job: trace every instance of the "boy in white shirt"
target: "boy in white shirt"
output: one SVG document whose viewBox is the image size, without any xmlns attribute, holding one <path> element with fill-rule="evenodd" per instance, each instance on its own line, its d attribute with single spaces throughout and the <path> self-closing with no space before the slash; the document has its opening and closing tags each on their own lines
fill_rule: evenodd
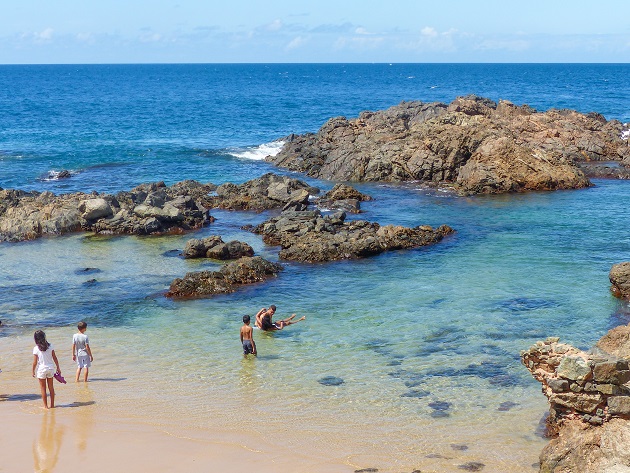
<svg viewBox="0 0 630 473">
<path fill-rule="evenodd" d="M 79 332 L 73 335 L 72 355 L 72 359 L 77 362 L 76 382 L 78 382 L 82 368 L 85 368 L 84 382 L 88 381 L 89 368 L 93 359 L 92 353 L 89 344 L 89 340 L 85 333 L 87 329 L 87 322 L 82 321 L 77 324 Z"/>
</svg>

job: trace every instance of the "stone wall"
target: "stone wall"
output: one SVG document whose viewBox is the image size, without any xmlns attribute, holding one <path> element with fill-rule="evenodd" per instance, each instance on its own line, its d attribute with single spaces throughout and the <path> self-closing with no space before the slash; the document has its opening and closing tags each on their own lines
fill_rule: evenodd
<svg viewBox="0 0 630 473">
<path fill-rule="evenodd" d="M 538 342 L 528 350 L 521 352 L 521 360 L 536 380 L 542 382 L 542 391 L 550 402 L 550 414 L 547 422 L 550 434 L 556 434 L 566 420 L 580 420 L 591 425 L 600 425 L 614 418 L 630 419 L 630 388 L 627 384 L 630 380 L 630 368 L 627 360 L 596 349 L 588 353 L 566 344 L 560 343 L 557 337 Z"/>
</svg>

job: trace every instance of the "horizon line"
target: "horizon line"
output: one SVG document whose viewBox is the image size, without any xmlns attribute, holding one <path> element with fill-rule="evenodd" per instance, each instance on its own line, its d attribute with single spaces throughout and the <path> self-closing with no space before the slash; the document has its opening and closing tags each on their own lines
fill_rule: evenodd
<svg viewBox="0 0 630 473">
<path fill-rule="evenodd" d="M 374 62 L 350 62 L 340 61 L 338 62 L 79 62 L 75 63 L 71 62 L 31 63 L 0 63 L 0 66 L 76 66 L 103 65 L 391 65 L 501 65 L 630 65 L 630 62 L 532 62 L 491 62 L 485 61 L 475 62 L 471 61 L 463 62 L 399 62 L 392 61 Z"/>
</svg>

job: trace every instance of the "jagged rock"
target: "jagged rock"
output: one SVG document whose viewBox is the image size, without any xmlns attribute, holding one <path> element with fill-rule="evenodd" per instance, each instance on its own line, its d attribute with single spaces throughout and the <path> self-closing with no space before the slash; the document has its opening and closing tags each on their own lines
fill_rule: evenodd
<svg viewBox="0 0 630 473">
<path fill-rule="evenodd" d="M 535 378 L 542 383 L 542 391 L 549 398 L 550 410 L 547 421 L 548 432 L 554 437 L 540 454 L 540 472 L 554 473 L 563 472 L 580 473 L 627 472 L 630 468 L 630 455 L 627 445 L 630 440 L 630 388 L 626 385 L 630 379 L 628 368 L 628 359 L 620 358 L 620 354 L 626 354 L 630 326 L 614 328 L 600 340 L 595 349 L 587 353 L 553 339 L 540 342 L 520 354 L 522 361 Z M 585 366 L 590 372 L 586 373 Z"/>
<path fill-rule="evenodd" d="M 302 212 L 286 212 L 255 227 L 254 232 L 262 235 L 266 244 L 283 246 L 278 256 L 287 260 L 307 262 L 318 262 L 367 257 L 391 250 L 415 248 L 439 242 L 445 236 L 453 232 L 451 228 L 444 225 L 435 230 L 429 226 L 420 226 L 413 228 L 389 225 L 385 226 L 361 220 L 345 222 L 345 213 L 341 212 L 324 216 L 318 211 L 306 211 Z"/>
<path fill-rule="evenodd" d="M 627 299 L 630 299 L 630 262 L 624 262 L 613 265 L 609 274 L 609 279 L 611 283 L 611 291 L 615 297 Z"/>
<path fill-rule="evenodd" d="M 336 184 L 332 189 L 320 198 L 316 199 L 316 203 L 319 208 L 334 209 L 352 213 L 360 213 L 360 202 L 373 200 L 372 197 L 362 193 L 350 186 L 343 184 Z"/>
<path fill-rule="evenodd" d="M 20 241 L 33 239 L 46 235 L 56 235 L 83 230 L 107 234 L 150 234 L 179 233 L 199 228 L 212 220 L 207 211 L 209 200 L 208 194 L 216 188 L 212 184 L 206 185 L 193 181 L 184 181 L 168 188 L 163 182 L 142 185 L 128 192 L 120 192 L 116 196 L 94 193 L 88 194 L 80 193 L 55 195 L 49 192 L 42 193 L 13 190 L 0 190 L 0 241 Z"/>
<path fill-rule="evenodd" d="M 271 173 L 267 173 L 259 178 L 248 181 L 240 185 L 229 183 L 223 184 L 217 187 L 215 197 L 211 198 L 211 205 L 216 208 L 235 210 L 254 210 L 259 211 L 273 209 L 282 209 L 305 210 L 308 205 L 310 195 L 317 195 L 320 190 L 299 180 Z"/>
<path fill-rule="evenodd" d="M 580 113 L 568 110 L 550 110 L 541 114 L 526 105 L 520 107 L 506 101 L 495 103 L 487 99 L 470 96 L 458 98 L 448 105 L 439 103 L 405 102 L 380 112 L 362 112 L 357 119 L 332 118 L 315 134 L 289 136 L 280 153 L 267 159 L 275 164 L 316 178 L 339 181 L 398 181 L 415 180 L 453 186 L 462 193 L 492 193 L 579 188 L 591 185 L 576 163 L 587 161 L 616 161 L 624 170 L 630 163 L 630 146 L 621 138 L 624 125 L 614 120 L 607 122 L 601 115 Z"/>
<path fill-rule="evenodd" d="M 235 292 L 241 286 L 264 281 L 277 275 L 283 268 L 278 264 L 270 262 L 260 257 L 244 257 L 225 265 L 218 271 L 204 271 L 187 273 L 184 278 L 177 278 L 171 284 L 169 290 L 165 295 L 171 298 L 181 298 L 204 297 Z"/>
<path fill-rule="evenodd" d="M 596 345 L 597 348 L 611 355 L 628 360 L 630 360 L 630 325 L 626 325 L 617 327 L 611 330 L 598 341 Z"/>
<path fill-rule="evenodd" d="M 225 244 L 220 236 L 210 236 L 203 239 L 191 239 L 186 244 L 183 253 L 184 258 L 210 258 L 222 260 L 235 259 L 245 256 L 253 256 L 254 251 L 250 245 L 246 243 L 233 240 Z"/>
</svg>

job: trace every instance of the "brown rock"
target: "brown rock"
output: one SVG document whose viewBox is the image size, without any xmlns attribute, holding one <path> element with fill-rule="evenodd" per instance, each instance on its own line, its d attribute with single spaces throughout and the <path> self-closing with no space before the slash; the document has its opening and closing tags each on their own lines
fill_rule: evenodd
<svg viewBox="0 0 630 473">
<path fill-rule="evenodd" d="M 182 254 L 186 259 L 199 258 L 209 258 L 222 260 L 235 259 L 245 256 L 253 256 L 254 252 L 251 246 L 246 243 L 234 240 L 224 244 L 222 237 L 213 235 L 202 239 L 190 239 L 186 244 Z"/>
<path fill-rule="evenodd" d="M 267 261 L 260 257 L 244 257 L 240 259 L 225 265 L 218 271 L 204 271 L 187 273 L 184 278 L 178 278 L 174 280 L 165 296 L 171 298 L 185 298 L 208 297 L 219 294 L 233 293 L 244 285 L 262 282 L 277 275 L 282 269 L 280 265 Z"/>
<path fill-rule="evenodd" d="M 305 173 L 312 177 L 340 181 L 397 181 L 416 180 L 456 187 L 461 193 L 493 193 L 589 187 L 590 183 L 576 163 L 584 161 L 616 161 L 621 168 L 630 162 L 630 149 L 620 135 L 624 125 L 616 121 L 607 122 L 601 115 L 580 113 L 567 110 L 552 110 L 540 113 L 527 106 L 518 107 L 508 102 L 495 103 L 487 99 L 470 96 L 458 98 L 449 105 L 435 103 L 407 102 L 380 112 L 362 112 L 358 118 L 351 120 L 342 117 L 330 119 L 317 133 L 289 137 L 280 153 L 267 159 L 277 165 Z"/>
<path fill-rule="evenodd" d="M 408 249 L 437 243 L 454 230 L 444 225 L 435 230 L 429 226 L 420 226 L 413 228 L 394 226 L 385 226 L 361 220 L 345 222 L 345 214 L 341 212 L 324 216 L 318 211 L 308 211 L 306 212 L 284 212 L 278 217 L 273 218 L 257 226 L 253 231 L 262 235 L 266 244 L 283 246 L 279 254 L 282 259 L 305 262 L 319 262 L 361 258 L 379 254 L 385 251 L 401 249 Z"/>
<path fill-rule="evenodd" d="M 608 276 L 611 283 L 611 292 L 617 297 L 626 299 L 630 298 L 630 262 L 624 262 L 613 265 Z"/>
<path fill-rule="evenodd" d="M 612 329 L 597 342 L 596 347 L 614 356 L 630 360 L 630 325 L 624 325 Z"/>
</svg>

